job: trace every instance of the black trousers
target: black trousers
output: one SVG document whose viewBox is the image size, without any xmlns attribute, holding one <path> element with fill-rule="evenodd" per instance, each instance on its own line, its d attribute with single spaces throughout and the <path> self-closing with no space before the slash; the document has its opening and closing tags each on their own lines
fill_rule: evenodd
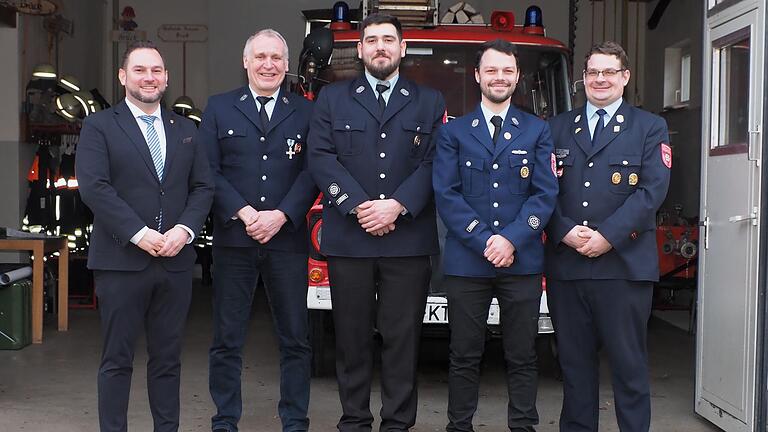
<svg viewBox="0 0 768 432">
<path fill-rule="evenodd" d="M 451 334 L 450 347 L 448 422 L 446 432 L 473 432 L 472 420 L 478 405 L 480 365 L 484 350 L 488 314 L 492 298 L 496 297 L 499 303 L 503 345 L 507 376 L 508 400 L 508 425 L 511 430 L 532 430 L 532 425 L 538 424 L 538 414 L 536 408 L 537 386 L 537 370 L 535 342 L 538 331 L 538 321 L 541 293 L 541 275 L 500 275 L 494 278 L 486 278 L 447 276 L 444 284 L 448 298 L 448 316 Z"/>
<path fill-rule="evenodd" d="M 421 329 L 431 271 L 429 256 L 412 257 L 353 258 L 345 257 L 329 257 L 328 262 L 336 337 L 336 367 L 339 392 L 343 413 L 337 427 L 342 432 L 372 431 L 373 418 L 370 408 L 370 394 L 374 360 L 373 334 L 375 325 L 383 340 L 381 352 L 381 396 L 382 402 L 380 431 L 406 431 L 415 424 L 417 405 L 417 388 L 416 384 L 417 360 Z"/>
<path fill-rule="evenodd" d="M 564 397 L 560 420 L 560 432 L 598 432 L 599 350 L 604 349 L 610 362 L 616 414 L 619 429 L 623 432 L 648 432 L 650 425 L 650 393 L 647 362 L 647 326 L 652 304 L 652 282 L 619 280 L 578 280 L 568 281 L 547 279 L 548 302 L 558 342 L 559 356 L 563 375 Z"/>
<path fill-rule="evenodd" d="M 185 325 L 191 299 L 192 285 L 192 271 L 167 272 L 157 260 L 153 260 L 149 267 L 139 272 L 108 271 L 98 270 L 94 272 L 96 292 L 98 296 L 103 340 L 102 357 L 98 375 L 98 403 L 100 427 L 101 432 L 127 432 L 127 414 L 136 340 L 143 330 L 145 334 L 148 354 L 147 371 L 147 388 L 155 432 L 176 432 L 179 427 L 180 356 Z"/>
</svg>

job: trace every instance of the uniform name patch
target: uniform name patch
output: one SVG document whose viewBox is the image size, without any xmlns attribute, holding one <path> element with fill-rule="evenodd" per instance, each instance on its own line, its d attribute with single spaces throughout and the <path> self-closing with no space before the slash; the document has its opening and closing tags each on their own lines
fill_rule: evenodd
<svg viewBox="0 0 768 432">
<path fill-rule="evenodd" d="M 466 227 L 466 231 L 469 233 L 471 233 L 474 229 L 479 223 L 480 222 L 476 219 L 475 219 Z"/>
<path fill-rule="evenodd" d="M 672 165 L 672 153 L 671 149 L 669 145 L 665 143 L 661 143 L 661 157 L 664 164 L 667 168 L 671 169 Z"/>
</svg>

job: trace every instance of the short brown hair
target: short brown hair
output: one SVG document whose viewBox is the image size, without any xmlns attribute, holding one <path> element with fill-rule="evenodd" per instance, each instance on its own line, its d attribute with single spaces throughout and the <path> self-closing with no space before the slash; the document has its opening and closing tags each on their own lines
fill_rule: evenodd
<svg viewBox="0 0 768 432">
<path fill-rule="evenodd" d="M 129 56 L 134 51 L 140 49 L 151 49 L 157 51 L 164 63 L 164 59 L 162 55 L 156 45 L 152 41 L 146 40 L 148 41 L 136 41 L 129 43 L 122 57 L 121 66 L 122 69 L 126 69 Z"/>
<path fill-rule="evenodd" d="M 520 68 L 517 50 L 513 44 L 501 38 L 484 42 L 477 49 L 475 61 L 475 69 L 479 70 L 482 57 L 486 51 L 491 50 L 498 51 L 509 56 L 513 56 L 518 69 Z"/>
<path fill-rule="evenodd" d="M 584 70 L 587 70 L 587 64 L 591 56 L 595 54 L 602 54 L 617 57 L 620 61 L 622 69 L 629 70 L 629 62 L 627 54 L 621 45 L 612 41 L 605 41 L 600 43 L 599 43 L 592 46 L 585 56 L 584 63 Z"/>
</svg>

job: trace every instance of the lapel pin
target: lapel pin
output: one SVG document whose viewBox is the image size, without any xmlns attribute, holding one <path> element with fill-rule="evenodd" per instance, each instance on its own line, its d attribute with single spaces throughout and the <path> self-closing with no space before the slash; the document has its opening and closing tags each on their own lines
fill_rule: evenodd
<svg viewBox="0 0 768 432">
<path fill-rule="evenodd" d="M 619 125 L 615 125 L 613 129 L 613 132 L 617 133 L 620 132 L 621 129 Z"/>
<path fill-rule="evenodd" d="M 624 116 L 620 114 L 619 113 L 616 117 L 617 122 L 619 123 L 623 123 L 624 121 Z"/>
<path fill-rule="evenodd" d="M 520 125 L 519 124 L 519 122 L 517 118 L 516 117 L 512 117 L 511 120 L 512 124 L 516 126 Z"/>
<path fill-rule="evenodd" d="M 505 132 L 504 134 L 504 138 L 507 140 L 511 139 L 511 133 L 509 132 Z"/>
<path fill-rule="evenodd" d="M 515 149 L 511 151 L 512 154 L 521 155 L 526 155 L 528 152 L 525 150 Z"/>
<path fill-rule="evenodd" d="M 402 88 L 401 90 L 400 88 L 400 93 L 404 96 L 409 96 L 410 93 L 409 92 L 407 89 Z"/>
<path fill-rule="evenodd" d="M 285 96 L 284 97 L 283 95 L 282 100 L 284 104 L 289 104 L 289 99 Z"/>
<path fill-rule="evenodd" d="M 355 90 L 357 94 L 358 94 L 362 93 L 365 89 L 365 87 L 361 85 L 362 86 L 357 87 L 357 89 Z"/>
<path fill-rule="evenodd" d="M 242 101 L 246 100 L 248 96 L 246 95 L 248 94 L 243 94 L 240 98 L 239 100 Z"/>
<path fill-rule="evenodd" d="M 474 119 L 472 122 L 472 127 L 477 127 L 479 123 L 479 120 L 478 119 Z"/>
<path fill-rule="evenodd" d="M 579 127 L 580 128 L 576 128 L 574 133 L 577 134 L 583 129 Z"/>
<path fill-rule="evenodd" d="M 576 116 L 574 120 L 574 123 L 578 123 L 579 122 L 581 118 L 580 114 Z"/>
</svg>

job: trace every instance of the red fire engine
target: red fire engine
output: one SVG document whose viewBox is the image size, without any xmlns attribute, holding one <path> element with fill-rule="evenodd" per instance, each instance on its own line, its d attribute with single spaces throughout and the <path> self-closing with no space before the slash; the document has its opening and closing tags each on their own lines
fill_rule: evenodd
<svg viewBox="0 0 768 432">
<path fill-rule="evenodd" d="M 407 44 L 407 53 L 400 66 L 400 72 L 411 80 L 440 90 L 445 97 L 447 109 L 446 122 L 471 111 L 480 100 L 480 93 L 474 78 L 475 53 L 480 43 L 499 38 L 512 42 L 518 49 L 519 66 L 522 74 L 512 101 L 518 107 L 545 119 L 571 109 L 571 92 L 567 47 L 559 41 L 546 37 L 540 8 L 532 6 L 526 12 L 525 25 L 516 25 L 513 12 L 493 12 L 490 25 L 437 25 L 436 11 L 426 10 L 409 11 L 404 22 L 403 37 Z M 363 67 L 357 56 L 356 46 L 360 36 L 347 18 L 348 7 L 339 1 L 334 7 L 330 28 L 317 28 L 307 35 L 300 61 L 301 89 L 308 98 L 314 98 L 324 83 L 353 78 L 362 73 Z M 320 250 L 322 238 L 322 204 L 318 201 L 307 216 L 311 237 L 310 257 L 308 264 L 309 285 L 307 295 L 307 303 L 310 315 L 311 340 L 314 351 L 313 373 L 326 373 L 326 357 L 332 350 L 328 343 L 331 318 L 331 295 L 326 260 Z M 440 256 L 433 256 L 433 275 L 423 320 L 425 332 L 444 331 L 447 327 L 447 301 L 441 286 L 443 277 Z M 540 305 L 539 334 L 550 334 L 554 332 L 549 316 L 545 291 Z M 492 334 L 499 329 L 499 306 L 494 298 L 488 318 L 489 329 Z M 394 2 L 391 10 L 385 10 L 385 0 L 375 2 L 379 11 L 397 15 L 403 8 Z M 421 14 L 426 15 L 426 25 L 413 26 L 412 17 Z M 438 217 L 438 227 L 441 243 L 445 236 L 445 228 Z M 363 8 L 361 18 L 370 10 Z"/>
</svg>

